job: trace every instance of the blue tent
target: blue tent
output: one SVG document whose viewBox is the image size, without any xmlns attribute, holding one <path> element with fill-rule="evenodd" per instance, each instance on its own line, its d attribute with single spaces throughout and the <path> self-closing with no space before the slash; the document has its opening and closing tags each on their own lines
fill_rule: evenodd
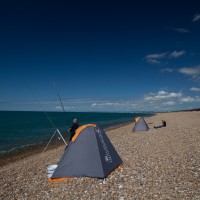
<svg viewBox="0 0 200 200">
<path fill-rule="evenodd" d="M 138 131 L 148 131 L 149 128 L 146 122 L 143 118 L 140 117 L 135 119 L 135 124 L 133 130 L 133 131 L 137 132 Z"/>
<path fill-rule="evenodd" d="M 107 177 L 110 173 L 122 163 L 122 161 L 109 139 L 105 133 L 102 129 L 93 124 L 87 124 L 89 125 L 84 125 L 80 127 L 76 130 L 76 134 L 73 137 L 65 151 L 60 161 L 58 166 L 49 181 L 52 182 L 57 182 L 60 178 L 61 182 L 64 178 L 81 177 L 90 177 L 103 178 Z"/>
</svg>

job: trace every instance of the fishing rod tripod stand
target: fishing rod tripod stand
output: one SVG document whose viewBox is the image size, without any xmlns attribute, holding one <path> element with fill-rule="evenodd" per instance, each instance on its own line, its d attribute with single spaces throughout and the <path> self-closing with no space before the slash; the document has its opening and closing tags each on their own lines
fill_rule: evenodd
<svg viewBox="0 0 200 200">
<path fill-rule="evenodd" d="M 49 141 L 44 149 L 42 153 L 44 153 L 48 147 L 53 138 L 56 134 L 57 133 L 63 141 L 66 146 L 67 146 L 67 144 L 59 130 L 60 129 L 56 129 L 54 132 L 54 133 Z"/>
</svg>

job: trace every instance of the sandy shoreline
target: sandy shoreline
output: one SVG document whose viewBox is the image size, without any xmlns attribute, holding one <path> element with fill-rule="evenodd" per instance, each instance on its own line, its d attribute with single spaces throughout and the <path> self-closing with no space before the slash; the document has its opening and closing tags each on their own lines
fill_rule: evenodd
<svg viewBox="0 0 200 200">
<path fill-rule="evenodd" d="M 64 146 L 54 149 L 48 151 L 43 154 L 38 154 L 30 156 L 22 160 L 5 165 L 0 170 L 1 185 L 0 190 L 0 199 L 122 199 L 190 199 L 195 200 L 200 199 L 200 125 L 199 121 L 200 117 L 200 112 L 193 112 L 161 113 L 146 119 L 150 129 L 148 132 L 132 133 L 133 123 L 106 132 L 124 162 L 124 168 L 115 170 L 110 176 L 103 180 L 92 178 L 78 178 L 58 184 L 50 184 L 47 180 L 47 166 L 58 162 L 64 150 Z M 167 128 L 154 129 L 153 126 L 161 124 L 161 120 L 167 121 Z"/>
</svg>

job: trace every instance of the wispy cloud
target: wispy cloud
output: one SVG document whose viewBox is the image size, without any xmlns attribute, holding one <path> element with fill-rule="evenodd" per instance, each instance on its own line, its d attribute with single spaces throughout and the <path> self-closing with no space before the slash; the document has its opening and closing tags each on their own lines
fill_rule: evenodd
<svg viewBox="0 0 200 200">
<path fill-rule="evenodd" d="M 200 81 L 200 65 L 196 65 L 198 66 L 190 67 L 184 67 L 177 69 L 168 68 L 164 68 L 159 71 L 163 72 L 177 72 L 183 74 L 183 75 L 191 77 L 194 81 Z M 173 56 L 175 57 L 179 57 L 185 54 L 184 52 L 173 52 Z M 189 90 L 194 91 L 199 91 L 198 89 L 200 88 L 192 88 Z"/>
<path fill-rule="evenodd" d="M 170 53 L 170 57 L 175 58 L 177 58 L 186 54 L 186 51 L 184 50 L 180 51 L 172 51 L 174 52 Z"/>
<path fill-rule="evenodd" d="M 172 101 L 166 101 L 168 102 L 164 102 L 163 105 L 166 106 L 172 106 L 176 105 L 176 102 Z"/>
<path fill-rule="evenodd" d="M 190 91 L 200 92 L 200 88 L 192 87 L 191 89 L 190 87 Z"/>
<path fill-rule="evenodd" d="M 190 31 L 190 30 L 183 28 L 169 28 L 172 30 L 176 32 L 183 33 L 189 33 Z"/>
<path fill-rule="evenodd" d="M 95 102 L 90 105 L 91 108 L 96 110 L 100 110 L 104 109 L 105 110 L 109 110 L 128 111 L 128 110 L 130 111 L 136 108 L 139 108 L 140 107 L 140 103 L 139 103 L 134 100 L 114 100 L 116 101 L 112 100 L 114 101 L 109 101 Z"/>
<path fill-rule="evenodd" d="M 181 106 L 179 104 L 180 100 L 183 96 L 182 92 L 169 92 L 162 90 L 161 90 L 156 93 L 151 93 L 147 95 L 144 96 L 144 104 L 150 105 L 150 106 L 155 108 L 153 109 L 164 110 L 172 110 L 176 108 L 177 106 Z"/>
<path fill-rule="evenodd" d="M 160 95 L 164 95 L 168 94 L 168 93 L 162 90 L 157 93 Z"/>
<path fill-rule="evenodd" d="M 185 103 L 190 102 L 194 102 L 194 98 L 187 96 L 189 97 L 185 97 L 180 100 L 182 102 L 187 102 Z"/>
<path fill-rule="evenodd" d="M 150 58 L 146 60 L 148 61 L 147 62 L 151 64 L 160 64 L 161 62 L 155 59 Z"/>
<path fill-rule="evenodd" d="M 200 66 L 196 67 L 187 68 L 189 67 L 181 68 L 179 70 L 179 72 L 185 74 L 186 75 L 190 75 L 194 76 L 195 75 L 199 75 L 200 73 Z"/>
<path fill-rule="evenodd" d="M 161 62 L 159 60 L 163 58 L 167 55 L 168 52 L 163 52 L 165 53 L 159 53 L 146 55 L 145 57 L 148 63 L 154 64 L 158 64 Z"/>
<path fill-rule="evenodd" d="M 73 106 L 64 106 L 64 109 L 69 111 L 75 109 L 75 107 Z M 63 110 L 61 106 L 56 106 L 56 108 L 55 106 L 56 110 L 60 111 L 64 111 Z"/>
<path fill-rule="evenodd" d="M 93 103 L 92 102 L 91 107 L 96 107 L 101 106 L 106 107 L 119 106 L 125 106 L 125 104 L 124 103 L 112 102 L 105 102 L 101 103 Z"/>
<path fill-rule="evenodd" d="M 174 92 L 170 93 L 163 91 L 159 91 L 159 92 L 153 95 L 152 94 L 148 96 L 145 97 L 145 100 L 148 101 L 157 101 L 169 99 L 181 97 L 182 95 L 182 93 L 181 92 L 177 93 Z"/>
<path fill-rule="evenodd" d="M 90 111 L 94 112 L 98 111 L 99 112 L 132 112 L 153 111 L 164 111 L 180 109 L 185 109 L 192 105 L 196 103 L 198 105 L 200 101 L 200 96 L 192 97 L 184 96 L 183 92 L 168 92 L 164 90 L 160 90 L 160 91 L 142 96 L 136 99 L 99 99 L 91 98 L 63 99 L 62 101 L 64 108 L 66 112 L 86 112 Z M 58 100 L 42 100 L 40 101 L 43 111 L 59 111 L 63 112 L 62 108 Z M 22 103 L 23 104 L 18 104 L 18 108 L 21 108 L 21 105 L 26 105 L 25 109 L 33 108 L 30 110 L 40 110 L 38 105 L 34 101 L 26 102 L 26 104 Z M 0 109 L 5 107 L 5 101 L 2 105 L 0 102 Z M 13 102 L 8 102 L 8 107 L 12 107 Z M 192 89 L 195 90 L 197 89 Z"/>
<path fill-rule="evenodd" d="M 180 74 L 181 73 L 185 75 L 190 76 L 195 79 L 199 79 L 200 77 L 200 65 L 193 67 L 185 67 L 181 68 L 178 70 Z"/>
<path fill-rule="evenodd" d="M 192 22 L 196 22 L 200 20 L 200 14 L 198 13 L 196 13 L 193 18 L 192 21 Z"/>
<path fill-rule="evenodd" d="M 161 90 L 156 93 L 151 93 L 147 95 L 144 96 L 144 100 L 143 104 L 145 105 L 145 101 L 149 107 L 160 110 L 168 110 L 185 109 L 189 109 L 190 106 L 194 107 L 198 106 L 200 101 L 200 97 L 198 96 L 185 96 L 181 91 L 179 92 L 169 92 L 162 90 Z"/>
<path fill-rule="evenodd" d="M 151 64 L 158 64 L 162 63 L 163 60 L 168 60 L 170 58 L 176 59 L 177 58 L 185 55 L 186 53 L 185 49 L 180 51 L 165 52 L 161 53 L 149 54 L 145 56 L 146 61 Z"/>
<path fill-rule="evenodd" d="M 146 56 L 147 59 L 151 58 L 152 59 L 160 59 L 166 56 L 168 52 L 163 52 L 165 53 L 154 54 L 150 54 Z"/>
</svg>

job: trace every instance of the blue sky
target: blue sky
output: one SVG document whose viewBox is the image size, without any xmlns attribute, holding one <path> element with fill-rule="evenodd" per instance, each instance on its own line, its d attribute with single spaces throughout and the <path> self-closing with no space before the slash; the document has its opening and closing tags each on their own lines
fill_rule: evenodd
<svg viewBox="0 0 200 200">
<path fill-rule="evenodd" d="M 146 111 L 166 111 L 188 109 L 200 107 L 200 5 L 199 1 L 129 1 L 27 1 L 14 1 L 10 0 L 0 4 L 0 70 L 0 110 L 40 110 L 40 106 L 35 101 L 35 96 L 40 102 L 44 110 L 59 111 L 61 107 L 52 80 L 56 83 L 66 111 L 106 111 L 123 112 Z"/>
</svg>

